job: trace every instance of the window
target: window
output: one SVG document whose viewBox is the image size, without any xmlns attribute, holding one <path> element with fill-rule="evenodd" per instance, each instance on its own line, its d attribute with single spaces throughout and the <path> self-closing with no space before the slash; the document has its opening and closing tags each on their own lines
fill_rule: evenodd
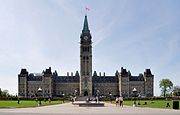
<svg viewBox="0 0 180 115">
<path fill-rule="evenodd" d="M 85 56 L 83 56 L 83 60 L 85 60 Z"/>
<path fill-rule="evenodd" d="M 84 82 L 85 80 L 85 87 L 87 87 L 88 81 L 87 83 L 87 78 L 86 76 Z"/>
<path fill-rule="evenodd" d="M 89 72 L 87 72 L 87 75 L 89 75 Z"/>
</svg>

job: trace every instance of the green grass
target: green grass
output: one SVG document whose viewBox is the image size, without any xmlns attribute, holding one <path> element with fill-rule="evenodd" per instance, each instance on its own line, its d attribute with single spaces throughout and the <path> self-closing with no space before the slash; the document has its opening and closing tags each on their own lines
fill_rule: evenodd
<svg viewBox="0 0 180 115">
<path fill-rule="evenodd" d="M 0 100 L 0 108 L 9 108 L 24 107 L 37 107 L 39 102 L 37 102 L 33 100 L 20 100 L 20 104 L 17 103 L 17 101 L 11 100 Z M 50 105 L 59 104 L 63 102 L 61 101 L 51 101 L 51 102 L 50 104 L 47 100 L 46 102 L 42 101 L 42 106 Z"/>
<path fill-rule="evenodd" d="M 136 105 L 139 107 L 143 107 L 158 108 L 166 108 L 166 104 L 168 102 L 164 100 L 151 100 L 153 101 L 149 100 L 139 100 L 141 101 L 137 100 L 136 101 Z M 125 105 L 132 106 L 134 102 L 133 100 L 126 100 L 122 103 Z M 170 107 L 167 107 L 171 109 L 172 109 L 173 105 L 173 101 L 168 101 L 170 103 Z M 140 104 L 141 105 L 138 105 L 138 101 Z M 147 102 L 146 106 L 145 103 L 145 102 Z M 179 102 L 179 106 L 180 108 L 180 104 Z M 115 104 L 114 100 L 113 103 Z"/>
</svg>

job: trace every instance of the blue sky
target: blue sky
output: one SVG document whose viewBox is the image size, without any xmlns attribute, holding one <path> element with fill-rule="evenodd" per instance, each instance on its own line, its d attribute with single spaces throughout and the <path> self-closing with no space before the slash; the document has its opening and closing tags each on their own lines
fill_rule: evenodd
<svg viewBox="0 0 180 115">
<path fill-rule="evenodd" d="M 79 48 L 80 34 L 82 29 L 85 12 L 85 7 L 89 7 L 88 17 L 89 25 L 93 39 L 93 70 L 100 72 L 106 72 L 106 75 L 114 75 L 116 70 L 120 70 L 121 66 L 131 71 L 132 75 L 138 75 L 139 73 L 143 73 L 146 68 L 150 68 L 155 76 L 155 95 L 160 95 L 159 82 L 162 78 L 170 78 L 175 85 L 180 85 L 180 60 L 180 13 L 179 0 L 97 0 L 18 0 L 0 0 L 0 82 L 0 87 L 3 89 L 7 89 L 12 93 L 17 94 L 17 77 L 21 68 L 27 68 L 29 72 L 42 72 L 42 70 L 51 66 L 53 71 L 57 70 L 60 75 L 64 75 L 68 72 L 74 72 L 79 69 Z"/>
</svg>

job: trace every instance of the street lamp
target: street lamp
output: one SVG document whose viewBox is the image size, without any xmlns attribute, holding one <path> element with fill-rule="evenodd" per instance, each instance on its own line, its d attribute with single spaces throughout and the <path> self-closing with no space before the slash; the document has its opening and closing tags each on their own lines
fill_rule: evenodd
<svg viewBox="0 0 180 115">
<path fill-rule="evenodd" d="M 135 98 L 137 93 L 137 89 L 136 88 L 132 88 L 134 89 L 132 90 L 134 99 L 133 107 L 136 107 L 136 102 Z"/>
<path fill-rule="evenodd" d="M 72 103 L 73 102 L 76 100 L 77 92 L 79 91 L 75 90 L 74 91 L 74 97 L 71 99 L 73 99 Z"/>
<path fill-rule="evenodd" d="M 38 107 L 39 106 L 41 106 L 41 102 L 42 90 L 41 88 L 38 88 L 37 94 L 39 101 Z"/>
<path fill-rule="evenodd" d="M 64 96 L 65 94 L 64 93 L 62 94 L 63 98 L 63 104 L 64 102 Z"/>
<path fill-rule="evenodd" d="M 98 102 L 99 104 L 99 92 L 101 91 L 97 90 L 96 93 L 97 104 Z"/>
<path fill-rule="evenodd" d="M 74 95 L 76 98 L 77 94 L 77 90 L 74 91 Z"/>
<path fill-rule="evenodd" d="M 110 100 L 111 104 L 112 103 L 112 99 L 111 98 L 112 94 L 110 93 L 109 92 Z"/>
<path fill-rule="evenodd" d="M 17 98 L 18 102 L 16 103 L 20 104 L 20 100 L 18 95 Z"/>
<path fill-rule="evenodd" d="M 140 105 L 141 94 L 139 92 L 138 95 L 138 105 Z"/>
</svg>

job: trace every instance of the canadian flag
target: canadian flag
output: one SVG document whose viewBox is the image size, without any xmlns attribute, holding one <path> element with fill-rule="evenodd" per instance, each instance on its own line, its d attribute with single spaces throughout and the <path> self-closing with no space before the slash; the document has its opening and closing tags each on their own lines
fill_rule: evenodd
<svg viewBox="0 0 180 115">
<path fill-rule="evenodd" d="M 86 9 L 85 7 L 86 11 L 90 11 L 90 10 L 87 6 Z"/>
</svg>

